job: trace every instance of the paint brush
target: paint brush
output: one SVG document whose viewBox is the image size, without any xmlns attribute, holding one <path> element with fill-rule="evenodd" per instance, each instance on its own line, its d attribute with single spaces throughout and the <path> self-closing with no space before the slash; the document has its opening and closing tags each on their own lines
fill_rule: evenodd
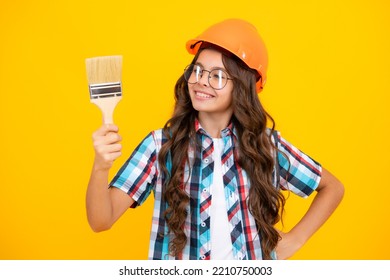
<svg viewBox="0 0 390 280">
<path fill-rule="evenodd" d="M 103 115 L 103 124 L 113 124 L 113 114 L 116 106 L 122 97 L 122 56 L 102 56 L 100 57 L 86 58 L 86 66 L 90 97 L 90 101 L 99 107 Z"/>
</svg>

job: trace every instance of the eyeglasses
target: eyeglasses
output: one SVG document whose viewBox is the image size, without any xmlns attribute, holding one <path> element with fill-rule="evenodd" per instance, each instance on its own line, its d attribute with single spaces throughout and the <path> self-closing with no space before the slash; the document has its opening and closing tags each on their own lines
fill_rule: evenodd
<svg viewBox="0 0 390 280">
<path fill-rule="evenodd" d="M 207 72 L 209 73 L 208 78 L 208 82 L 211 87 L 216 90 L 219 90 L 225 87 L 228 81 L 228 80 L 232 80 L 232 79 L 228 77 L 227 73 L 224 70 L 220 69 L 216 69 L 209 71 L 204 69 L 203 70 L 201 66 L 193 64 L 189 64 L 184 70 L 184 77 L 187 82 L 191 84 L 193 84 L 198 83 L 201 79 L 203 75 L 203 72 Z"/>
</svg>

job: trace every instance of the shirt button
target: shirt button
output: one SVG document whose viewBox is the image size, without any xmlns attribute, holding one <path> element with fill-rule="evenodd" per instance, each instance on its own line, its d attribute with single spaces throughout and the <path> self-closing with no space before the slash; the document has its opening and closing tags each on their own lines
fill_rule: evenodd
<svg viewBox="0 0 390 280">
<path fill-rule="evenodd" d="M 202 227 L 205 227 L 206 225 L 205 221 L 204 223 L 203 221 L 201 224 Z"/>
<path fill-rule="evenodd" d="M 209 159 L 207 157 L 204 161 L 206 164 L 209 163 Z"/>
<path fill-rule="evenodd" d="M 201 258 L 203 260 L 206 258 L 205 255 L 202 255 Z"/>
<path fill-rule="evenodd" d="M 205 188 L 201 191 L 206 192 L 207 192 L 207 189 Z"/>
</svg>

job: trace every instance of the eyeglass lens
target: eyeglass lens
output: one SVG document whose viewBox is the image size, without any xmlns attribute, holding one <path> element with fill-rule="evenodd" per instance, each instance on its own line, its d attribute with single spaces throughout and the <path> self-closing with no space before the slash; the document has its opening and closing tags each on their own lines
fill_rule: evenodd
<svg viewBox="0 0 390 280">
<path fill-rule="evenodd" d="M 196 65 L 192 64 L 188 66 L 187 66 L 185 70 L 184 76 L 187 82 L 193 84 L 194 84 L 200 81 L 202 77 L 204 72 L 208 72 L 208 81 L 210 86 L 215 89 L 222 89 L 226 84 L 228 80 L 228 77 L 226 73 L 221 69 L 215 69 L 210 71 L 202 69 L 199 65 Z"/>
</svg>

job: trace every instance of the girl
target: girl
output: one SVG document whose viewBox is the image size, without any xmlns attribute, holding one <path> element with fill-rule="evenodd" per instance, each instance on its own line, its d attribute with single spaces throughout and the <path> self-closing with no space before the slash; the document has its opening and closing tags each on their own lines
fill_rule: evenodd
<svg viewBox="0 0 390 280">
<path fill-rule="evenodd" d="M 87 194 L 87 214 L 90 225 L 94 231 L 108 230 L 126 210 L 141 205 L 153 190 L 155 200 L 150 240 L 149 259 L 287 259 L 300 249 L 328 218 L 341 201 L 344 189 L 341 183 L 321 165 L 283 139 L 274 129 L 274 122 L 261 105 L 258 96 L 266 81 L 267 53 L 262 40 L 254 27 L 243 20 L 231 19 L 213 25 L 199 36 L 187 43 L 187 51 L 195 56 L 175 85 L 175 111 L 163 129 L 152 131 L 138 146 L 110 183 L 108 183 L 108 174 L 113 162 L 121 155 L 121 138 L 115 125 L 104 125 L 93 134 L 95 157 Z M 281 190 L 287 190 L 306 198 L 316 190 L 316 196 L 304 217 L 288 232 L 280 232 L 273 227 L 281 219 L 285 203 Z M 272 123 L 271 128 L 267 128 L 267 119 Z"/>
</svg>

